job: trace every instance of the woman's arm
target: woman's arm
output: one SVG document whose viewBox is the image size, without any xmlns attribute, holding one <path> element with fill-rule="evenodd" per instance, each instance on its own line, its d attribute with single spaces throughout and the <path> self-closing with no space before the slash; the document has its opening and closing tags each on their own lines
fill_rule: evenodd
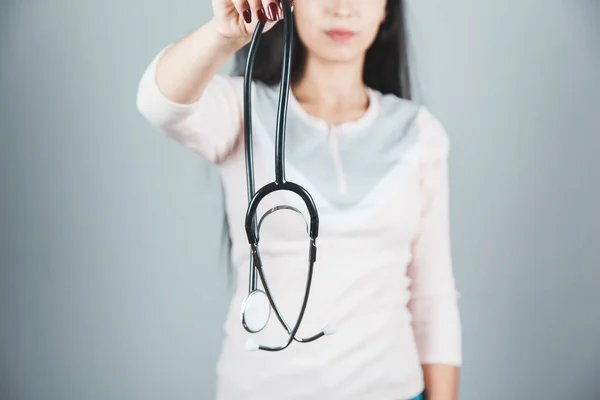
<svg viewBox="0 0 600 400">
<path fill-rule="evenodd" d="M 426 393 L 425 400 L 456 400 L 458 392 L 459 369 L 457 366 L 438 364 L 424 364 L 422 367 L 423 369 Z"/>
<path fill-rule="evenodd" d="M 215 23 L 211 20 L 192 33 L 184 37 L 167 49 L 159 58 L 156 67 L 156 82 L 160 91 L 169 100 L 176 103 L 185 104 L 194 103 L 202 96 L 202 92 L 216 73 L 232 55 L 246 43 L 246 39 L 234 39 L 226 38 L 218 33 Z"/>
<path fill-rule="evenodd" d="M 136 101 L 138 111 L 153 127 L 181 143 L 210 162 L 217 163 L 223 160 L 235 146 L 242 129 L 242 80 L 238 77 L 221 76 L 216 73 L 229 57 L 246 42 L 242 39 L 227 39 L 218 34 L 212 22 L 208 22 L 197 30 L 159 52 L 146 69 L 139 82 Z"/>
<path fill-rule="evenodd" d="M 411 294 L 409 306 L 413 316 L 413 327 L 421 361 L 423 368 L 427 400 L 453 400 L 457 399 L 458 383 L 458 373 L 462 360 L 461 325 L 458 306 L 458 293 L 455 286 L 450 249 L 448 167 L 449 140 L 442 124 L 424 108 L 417 119 L 421 160 L 421 178 L 422 212 L 419 231 L 413 242 L 413 258 L 408 270 Z"/>
</svg>

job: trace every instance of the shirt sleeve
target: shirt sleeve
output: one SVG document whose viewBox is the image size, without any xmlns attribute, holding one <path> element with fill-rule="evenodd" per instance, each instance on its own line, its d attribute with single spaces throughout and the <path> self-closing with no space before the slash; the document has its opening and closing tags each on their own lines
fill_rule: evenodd
<svg viewBox="0 0 600 400">
<path fill-rule="evenodd" d="M 461 325 L 458 304 L 459 293 L 456 289 L 451 257 L 449 223 L 449 194 L 448 167 L 449 139 L 441 123 L 426 109 L 422 109 L 416 121 L 419 132 L 420 160 L 421 171 L 420 180 L 422 200 L 422 212 L 420 226 L 412 246 L 412 260 L 408 268 L 408 275 L 411 281 L 410 286 L 411 297 L 408 304 L 412 314 L 415 337 L 422 364 L 442 364 L 460 366 L 462 361 Z"/>
<path fill-rule="evenodd" d="M 242 96 L 243 82 L 241 77 L 234 77 L 219 75 L 215 75 L 208 84 L 203 94 L 196 102 L 189 104 L 181 104 L 170 101 L 161 92 L 156 82 L 156 66 L 159 58 L 170 46 L 166 46 L 152 61 L 143 74 L 138 85 L 136 103 L 138 111 L 150 124 L 154 128 L 166 134 L 212 163 L 222 162 L 230 153 L 237 143 L 242 131 Z"/>
</svg>

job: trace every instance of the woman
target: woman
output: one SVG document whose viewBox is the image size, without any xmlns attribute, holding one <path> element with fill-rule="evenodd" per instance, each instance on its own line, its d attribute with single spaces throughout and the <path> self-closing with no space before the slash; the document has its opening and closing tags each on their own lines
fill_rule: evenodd
<svg viewBox="0 0 600 400">
<path fill-rule="evenodd" d="M 245 346 L 248 335 L 239 320 L 239 310 L 248 288 L 248 244 L 244 229 L 244 217 L 247 206 L 243 139 L 242 77 L 216 74 L 218 70 L 233 54 L 238 53 L 238 70 L 242 69 L 256 21 L 267 21 L 266 30 L 276 28 L 262 38 L 254 70 L 253 95 L 254 158 L 257 188 L 273 180 L 274 137 L 282 57 L 281 4 L 272 0 L 212 0 L 214 15 L 209 22 L 159 53 L 142 76 L 137 97 L 138 110 L 154 126 L 219 167 L 224 186 L 233 264 L 239 270 L 237 287 L 225 326 L 225 338 L 218 366 L 217 398 L 224 400 L 254 399 L 401 400 L 419 398 L 424 391 L 429 400 L 451 400 L 457 397 L 458 368 L 461 362 L 461 328 L 450 255 L 447 162 L 449 142 L 442 125 L 424 108 L 410 101 L 402 0 L 298 0 L 293 6 L 296 32 L 287 132 L 288 178 L 306 188 L 314 198 L 320 215 L 319 253 L 308 307 L 299 334 L 310 337 L 328 323 L 336 325 L 337 333 L 308 344 L 295 343 L 282 352 L 248 352 Z M 306 276 L 307 236 L 295 213 L 280 212 L 270 217 L 261 229 L 261 251 L 268 279 L 285 318 L 292 324 L 298 312 Z M 285 331 L 273 317 L 268 327 L 254 338 L 260 343 L 277 346 L 288 338 Z M 259 216 L 271 206 L 290 203 L 302 207 L 299 199 L 277 192 L 259 211 Z"/>
</svg>

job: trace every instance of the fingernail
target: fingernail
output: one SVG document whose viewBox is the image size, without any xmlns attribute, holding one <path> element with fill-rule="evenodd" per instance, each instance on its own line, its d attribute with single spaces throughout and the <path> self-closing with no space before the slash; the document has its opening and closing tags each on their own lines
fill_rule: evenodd
<svg viewBox="0 0 600 400">
<path fill-rule="evenodd" d="M 252 21 L 252 14 L 250 10 L 249 9 L 245 9 L 247 10 L 243 11 L 243 17 L 246 23 L 250 24 Z"/>
<path fill-rule="evenodd" d="M 272 21 L 277 21 L 278 19 L 279 10 L 277 4 L 272 2 L 272 3 L 269 4 L 266 11 L 267 15 L 268 18 Z"/>
<path fill-rule="evenodd" d="M 259 22 L 264 23 L 268 22 L 267 21 L 267 18 L 264 11 L 261 9 L 260 8 L 257 12 L 257 15 Z"/>
</svg>

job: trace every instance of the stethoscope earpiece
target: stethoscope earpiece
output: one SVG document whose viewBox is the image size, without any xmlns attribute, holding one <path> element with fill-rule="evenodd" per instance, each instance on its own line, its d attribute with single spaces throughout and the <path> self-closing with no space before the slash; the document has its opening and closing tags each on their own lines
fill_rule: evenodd
<svg viewBox="0 0 600 400">
<path fill-rule="evenodd" d="M 251 339 L 248 339 L 246 342 L 246 350 L 253 352 L 259 350 L 259 345 Z"/>
<path fill-rule="evenodd" d="M 246 216 L 245 227 L 251 252 L 249 271 L 249 291 L 242 305 L 241 316 L 243 326 L 250 333 L 257 333 L 263 330 L 268 323 L 272 310 L 289 335 L 286 343 L 277 347 L 259 345 L 251 340 L 247 340 L 246 347 L 249 351 L 263 350 L 268 351 L 280 351 L 286 348 L 294 341 L 308 343 L 324 336 L 333 334 L 335 330 L 332 325 L 328 325 L 320 332 L 308 338 L 296 337 L 307 306 L 316 256 L 316 241 L 319 229 L 319 218 L 316 206 L 311 196 L 302 186 L 286 180 L 285 167 L 285 140 L 286 118 L 290 87 L 292 46 L 293 40 L 293 20 L 291 6 L 288 1 L 282 1 L 284 41 L 283 51 L 284 55 L 280 88 L 276 130 L 275 151 L 275 180 L 255 192 L 252 132 L 252 114 L 251 105 L 252 73 L 256 51 L 265 25 L 260 21 L 256 27 L 249 48 L 244 77 L 244 91 L 243 95 L 244 111 L 244 137 L 247 189 L 249 202 Z M 263 216 L 257 224 L 257 207 L 266 196 L 277 191 L 287 191 L 298 195 L 303 201 L 310 217 L 310 222 L 305 219 L 310 240 L 307 281 L 301 309 L 297 320 L 293 327 L 289 326 L 281 314 L 274 300 L 265 276 L 258 247 L 260 226 L 265 217 L 278 210 L 286 209 L 298 212 L 304 217 L 300 211 L 290 206 L 281 206 L 273 208 Z M 264 291 L 258 289 L 258 278 L 260 278 Z"/>
<path fill-rule="evenodd" d="M 323 333 L 328 336 L 331 335 L 335 334 L 337 332 L 337 328 L 335 325 L 331 324 L 327 324 L 323 329 Z"/>
</svg>

